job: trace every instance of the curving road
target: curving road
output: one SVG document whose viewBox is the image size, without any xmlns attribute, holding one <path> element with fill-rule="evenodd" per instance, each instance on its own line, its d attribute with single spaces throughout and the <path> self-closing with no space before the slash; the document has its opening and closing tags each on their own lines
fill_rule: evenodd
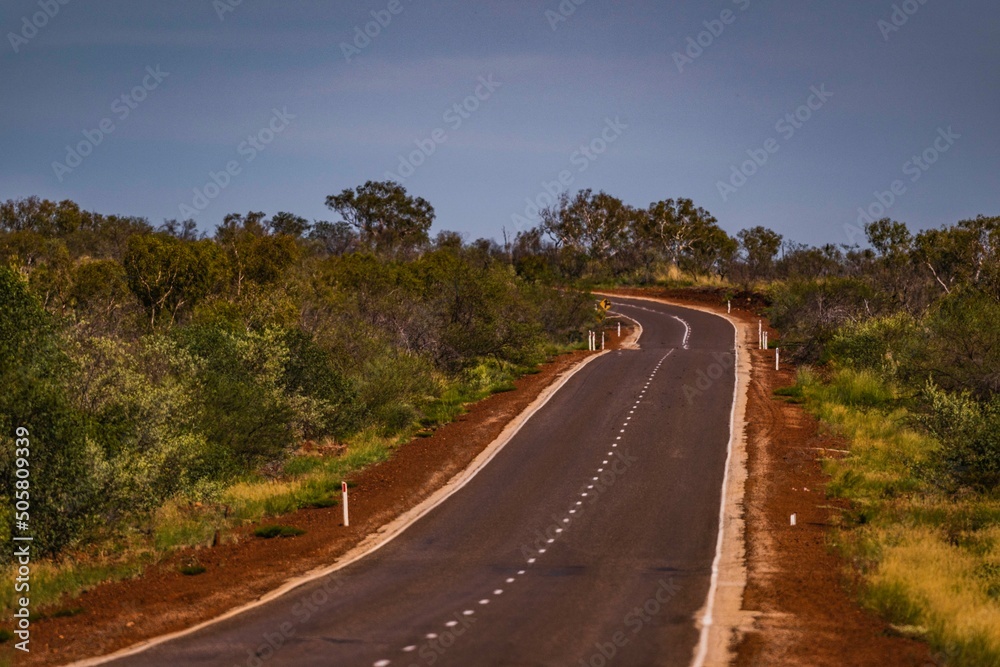
<svg viewBox="0 0 1000 667">
<path fill-rule="evenodd" d="M 649 302 L 614 298 L 616 310 L 642 323 L 641 349 L 605 353 L 573 376 L 474 479 L 388 545 L 338 572 L 305 585 L 272 602 L 193 633 L 112 663 L 119 666 L 224 666 L 553 665 L 690 665 L 700 637 L 694 616 L 706 601 L 715 551 L 734 388 L 734 328 L 727 320 L 701 312 Z"/>
</svg>

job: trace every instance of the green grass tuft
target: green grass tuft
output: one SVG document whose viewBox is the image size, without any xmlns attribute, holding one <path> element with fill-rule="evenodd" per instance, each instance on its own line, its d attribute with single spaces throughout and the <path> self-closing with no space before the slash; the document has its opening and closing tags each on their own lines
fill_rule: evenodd
<svg viewBox="0 0 1000 667">
<path fill-rule="evenodd" d="M 268 539 L 279 537 L 292 537 L 304 534 L 306 531 L 292 526 L 282 525 L 266 525 L 258 528 L 254 531 L 254 535 L 261 538 Z"/>
<path fill-rule="evenodd" d="M 72 617 L 84 613 L 85 609 L 81 607 L 75 607 L 73 608 L 66 608 L 60 609 L 54 612 L 49 616 L 52 618 L 59 618 Z"/>
<path fill-rule="evenodd" d="M 321 509 L 333 507 L 339 504 L 340 501 L 337 498 L 330 496 L 331 497 L 319 498 L 310 502 L 306 507 L 314 509 Z"/>
</svg>

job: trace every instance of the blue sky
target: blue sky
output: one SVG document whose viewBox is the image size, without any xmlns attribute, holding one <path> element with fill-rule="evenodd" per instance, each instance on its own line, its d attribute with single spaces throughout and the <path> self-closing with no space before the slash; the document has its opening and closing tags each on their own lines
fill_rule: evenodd
<svg viewBox="0 0 1000 667">
<path fill-rule="evenodd" d="M 147 217 L 155 224 L 189 214 L 210 231 L 230 212 L 287 210 L 314 220 L 336 217 L 323 206 L 327 194 L 404 172 L 406 189 L 431 201 L 438 213 L 435 229 L 458 230 L 471 239 L 515 232 L 563 177 L 569 189 L 603 189 L 639 207 L 664 198 L 689 197 L 713 213 L 730 233 L 759 223 L 806 244 L 847 243 L 862 207 L 925 228 L 1000 210 L 1000 7 L 988 0 L 824 1 L 721 0 L 677 3 L 592 0 L 482 2 L 381 0 L 347 3 L 246 0 L 180 0 L 164 3 L 113 0 L 8 0 L 0 11 L 0 70 L 5 91 L 0 132 L 0 197 L 72 198 L 88 209 Z M 354 40 L 367 27 L 375 38 Z"/>
</svg>

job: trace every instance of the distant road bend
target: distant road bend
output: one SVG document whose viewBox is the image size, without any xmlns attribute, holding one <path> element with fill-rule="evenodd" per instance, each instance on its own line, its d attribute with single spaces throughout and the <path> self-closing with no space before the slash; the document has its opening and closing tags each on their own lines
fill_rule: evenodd
<svg viewBox="0 0 1000 667">
<path fill-rule="evenodd" d="M 114 666 L 262 666 L 561 665 L 596 667 L 607 665 L 690 665 L 700 638 L 695 616 L 706 600 L 716 548 L 734 389 L 734 327 L 725 319 L 702 312 L 651 302 L 614 298 L 615 310 L 642 323 L 641 350 L 613 351 L 593 360 L 572 377 L 471 481 L 385 546 L 341 570 L 308 583 L 264 605 L 113 662 Z"/>
</svg>

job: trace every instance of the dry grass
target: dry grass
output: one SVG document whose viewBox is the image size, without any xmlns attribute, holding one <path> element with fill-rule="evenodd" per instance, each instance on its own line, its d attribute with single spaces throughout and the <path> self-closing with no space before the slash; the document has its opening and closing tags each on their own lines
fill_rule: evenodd
<svg viewBox="0 0 1000 667">
<path fill-rule="evenodd" d="M 101 583 L 138 576 L 145 567 L 162 559 L 176 549 L 210 545 L 219 530 L 223 540 L 231 539 L 234 528 L 287 513 L 329 497 L 339 490 L 341 481 L 349 475 L 389 456 L 397 440 L 381 437 L 371 431 L 358 435 L 341 456 L 331 458 L 303 457 L 289 461 L 290 478 L 276 481 L 263 479 L 243 481 L 225 489 L 216 502 L 202 504 L 178 500 L 168 502 L 152 516 L 147 535 L 137 533 L 107 541 L 105 548 L 72 555 L 59 562 L 40 560 L 32 565 L 32 608 L 36 610 L 48 609 Z M 5 613 L 12 612 L 14 598 L 14 576 L 9 576 L 0 581 L 0 594 Z"/>
<path fill-rule="evenodd" d="M 1000 665 L 1000 589 L 1000 526 L 994 525 L 976 539 L 986 546 L 980 550 L 950 544 L 942 530 L 923 526 L 905 526 L 876 529 L 871 536 L 883 545 L 878 567 L 869 578 L 869 588 L 864 596 L 871 606 L 893 620 L 923 626 L 939 648 L 952 655 L 952 663 L 958 665 Z"/>
<path fill-rule="evenodd" d="M 949 665 L 969 666 L 1000 665 L 1000 499 L 971 495 L 952 498 L 934 484 L 934 470 L 927 466 L 938 443 L 910 427 L 909 413 L 895 401 L 895 392 L 872 375 L 843 370 L 836 372 L 826 384 L 807 371 L 800 373 L 799 386 L 810 410 L 829 428 L 850 441 L 850 454 L 843 459 L 827 461 L 825 465 L 832 478 L 827 493 L 852 500 L 853 512 L 846 516 L 835 539 L 849 560 L 857 566 L 866 581 L 861 600 L 893 623 L 925 637 Z"/>
</svg>

